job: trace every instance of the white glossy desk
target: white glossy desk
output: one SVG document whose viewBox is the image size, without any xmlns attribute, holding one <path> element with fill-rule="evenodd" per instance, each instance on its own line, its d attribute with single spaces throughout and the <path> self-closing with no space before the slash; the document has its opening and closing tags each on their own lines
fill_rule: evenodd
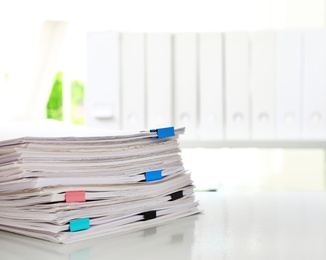
<svg viewBox="0 0 326 260">
<path fill-rule="evenodd" d="M 296 259 L 326 259 L 326 192 L 311 193 L 288 192 L 280 193 L 275 192 L 265 193 L 219 193 L 196 193 L 202 208 L 205 212 L 203 214 L 182 219 L 158 227 L 116 236 L 104 237 L 67 245 L 61 245 L 0 231 L 0 259 L 7 260 L 17 259 L 68 260 L 112 259 L 174 259 L 178 260 L 203 259 L 207 260 L 214 259 Z"/>
</svg>

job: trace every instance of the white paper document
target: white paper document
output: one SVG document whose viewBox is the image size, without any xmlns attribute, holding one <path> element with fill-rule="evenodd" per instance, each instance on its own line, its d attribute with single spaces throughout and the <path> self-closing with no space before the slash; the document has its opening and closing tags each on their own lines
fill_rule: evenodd
<svg viewBox="0 0 326 260">
<path fill-rule="evenodd" d="M 13 134 L 14 138 L 7 139 L 1 138 L 0 145 L 0 229 L 59 243 L 68 243 L 105 235 L 142 228 L 198 213 L 197 203 L 194 198 L 190 172 L 185 169 L 182 162 L 178 139 L 180 135 L 184 133 L 184 128 L 165 127 L 148 131 L 142 131 L 129 134 L 124 133 L 112 135 L 81 135 L 77 136 L 57 134 L 56 136 L 29 136 Z M 11 128 L 2 126 L 0 135 Z M 51 124 L 55 129 L 59 124 Z"/>
</svg>

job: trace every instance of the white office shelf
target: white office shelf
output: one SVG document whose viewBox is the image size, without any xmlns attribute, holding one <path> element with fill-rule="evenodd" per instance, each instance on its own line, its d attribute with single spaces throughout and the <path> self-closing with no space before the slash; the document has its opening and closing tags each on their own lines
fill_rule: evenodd
<svg viewBox="0 0 326 260">
<path fill-rule="evenodd" d="M 264 148 L 297 149 L 303 149 L 301 148 L 310 149 L 321 148 L 326 149 L 326 140 L 309 140 L 305 141 L 299 140 L 290 140 L 292 141 L 287 140 L 281 141 L 283 140 L 274 140 L 276 141 L 264 140 L 259 141 L 253 140 L 229 141 L 197 141 L 181 140 L 180 143 L 181 148 Z"/>
</svg>

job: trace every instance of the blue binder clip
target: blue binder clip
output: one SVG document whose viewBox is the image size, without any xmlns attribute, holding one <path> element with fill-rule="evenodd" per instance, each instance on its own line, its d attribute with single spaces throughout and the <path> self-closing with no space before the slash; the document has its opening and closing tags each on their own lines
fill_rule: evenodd
<svg viewBox="0 0 326 260">
<path fill-rule="evenodd" d="M 146 182 L 154 181 L 157 180 L 161 180 L 162 178 L 162 170 L 153 170 L 155 171 L 151 171 L 145 172 L 145 178 Z"/>
<path fill-rule="evenodd" d="M 163 138 L 175 136 L 175 134 L 174 127 L 167 127 L 165 128 L 151 129 L 150 132 L 157 132 L 157 138 Z"/>
<path fill-rule="evenodd" d="M 70 232 L 80 231 L 81 230 L 85 230 L 89 228 L 90 226 L 90 222 L 89 218 L 84 218 L 82 219 L 71 220 L 70 223 Z"/>
</svg>

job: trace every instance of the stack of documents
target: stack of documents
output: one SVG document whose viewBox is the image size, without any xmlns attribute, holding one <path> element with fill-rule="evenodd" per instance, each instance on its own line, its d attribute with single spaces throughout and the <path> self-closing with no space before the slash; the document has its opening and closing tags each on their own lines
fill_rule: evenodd
<svg viewBox="0 0 326 260">
<path fill-rule="evenodd" d="M 105 136 L 59 137 L 23 137 L 0 141 L 0 229 L 47 240 L 59 243 L 68 243 L 110 234 L 139 229 L 160 224 L 172 220 L 198 213 L 198 204 L 193 197 L 193 188 L 190 173 L 185 170 L 183 165 L 178 141 L 179 135 L 184 133 L 185 128 L 177 128 L 169 127 L 131 134 Z"/>
</svg>

